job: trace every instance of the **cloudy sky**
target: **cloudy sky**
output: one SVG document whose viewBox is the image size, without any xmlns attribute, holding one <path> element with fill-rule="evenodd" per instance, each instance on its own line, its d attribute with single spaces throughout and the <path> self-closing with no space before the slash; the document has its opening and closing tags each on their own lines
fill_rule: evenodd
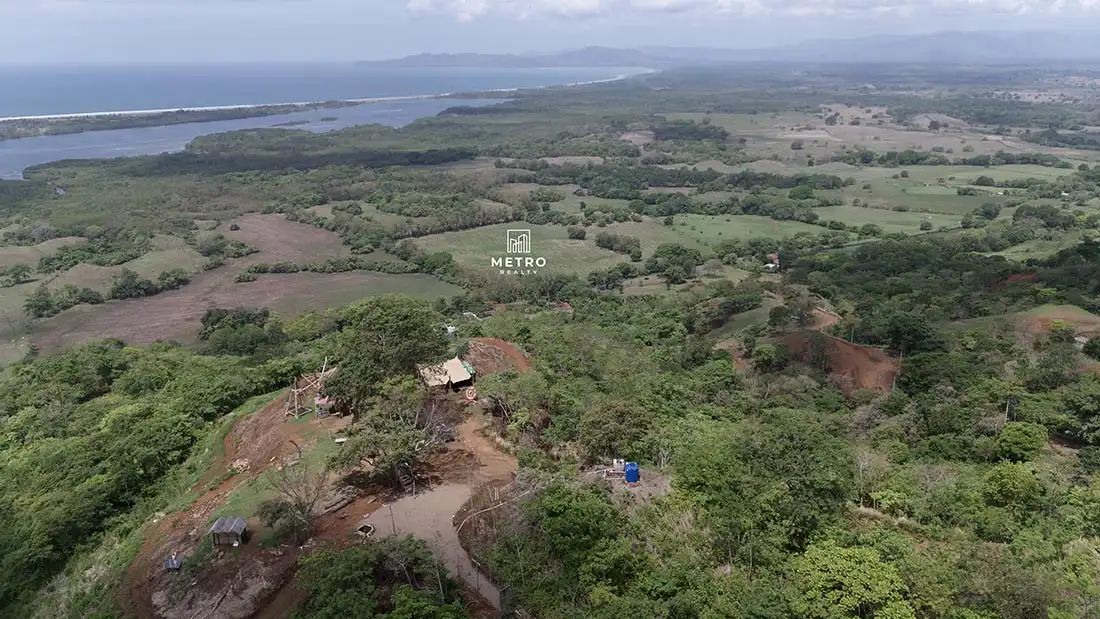
<svg viewBox="0 0 1100 619">
<path fill-rule="evenodd" d="M 1100 24 L 1100 0 L 0 0 L 0 64 L 95 62 L 315 61 L 377 59 L 423 52 L 517 52 L 551 50 L 587 45 L 631 46 L 652 44 L 746 48 L 789 43 L 806 39 L 947 30 L 1053 28 Z"/>
</svg>

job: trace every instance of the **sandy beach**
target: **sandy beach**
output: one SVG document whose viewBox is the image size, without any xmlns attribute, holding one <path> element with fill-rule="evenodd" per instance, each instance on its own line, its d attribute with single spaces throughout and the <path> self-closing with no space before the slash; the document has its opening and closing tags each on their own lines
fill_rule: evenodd
<svg viewBox="0 0 1100 619">
<path fill-rule="evenodd" d="M 0 122 L 35 120 L 51 120 L 119 116 L 138 116 L 185 112 L 191 112 L 252 109 L 285 106 L 293 106 L 303 108 L 316 107 L 328 104 L 345 104 L 360 105 L 380 103 L 450 98 L 458 93 L 439 93 L 427 95 L 416 95 L 321 101 L 228 105 L 172 108 L 140 110 L 124 110 L 42 115 L 32 115 L 0 117 Z M 623 74 L 607 79 L 544 86 L 532 88 L 507 88 L 473 91 L 467 94 L 513 93 L 522 90 L 537 90 L 558 87 L 572 87 L 614 82 L 653 71 L 642 71 L 637 73 Z"/>
</svg>

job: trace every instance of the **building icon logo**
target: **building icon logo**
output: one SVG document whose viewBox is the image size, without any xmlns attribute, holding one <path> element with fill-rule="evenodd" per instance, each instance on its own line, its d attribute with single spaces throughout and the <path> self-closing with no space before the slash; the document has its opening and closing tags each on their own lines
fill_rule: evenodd
<svg viewBox="0 0 1100 619">
<path fill-rule="evenodd" d="M 531 229 L 511 229 L 507 231 L 507 253 L 512 254 L 531 254 Z"/>
</svg>

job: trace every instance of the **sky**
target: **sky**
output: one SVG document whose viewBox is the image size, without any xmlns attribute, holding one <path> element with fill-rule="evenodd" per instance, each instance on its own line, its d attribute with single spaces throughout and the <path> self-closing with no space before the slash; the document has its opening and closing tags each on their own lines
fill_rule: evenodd
<svg viewBox="0 0 1100 619">
<path fill-rule="evenodd" d="M 1100 23 L 1100 0 L 0 0 L 0 64 L 342 61 L 383 59 L 419 53 L 468 52 L 490 53 L 548 51 L 591 45 L 626 47 L 645 45 L 702 46 L 733 48 L 769 47 L 811 39 L 958 30 L 1003 30 L 1071 28 Z"/>
</svg>

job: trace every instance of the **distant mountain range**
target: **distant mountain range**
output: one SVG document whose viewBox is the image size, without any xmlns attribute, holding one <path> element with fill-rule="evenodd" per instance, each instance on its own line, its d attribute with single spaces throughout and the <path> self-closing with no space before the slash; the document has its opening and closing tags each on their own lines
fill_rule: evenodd
<svg viewBox="0 0 1100 619">
<path fill-rule="evenodd" d="M 1100 61 L 1100 31 L 945 32 L 919 35 L 886 35 L 849 39 L 815 40 L 771 48 L 738 49 L 656 47 L 625 49 L 594 47 L 555 53 L 531 54 L 424 54 L 399 59 L 360 63 L 367 66 L 384 67 L 479 67 L 512 68 L 587 67 L 639 67 L 662 69 L 684 66 L 743 62 L 872 63 L 930 63 L 991 64 L 1017 62 Z"/>
</svg>

